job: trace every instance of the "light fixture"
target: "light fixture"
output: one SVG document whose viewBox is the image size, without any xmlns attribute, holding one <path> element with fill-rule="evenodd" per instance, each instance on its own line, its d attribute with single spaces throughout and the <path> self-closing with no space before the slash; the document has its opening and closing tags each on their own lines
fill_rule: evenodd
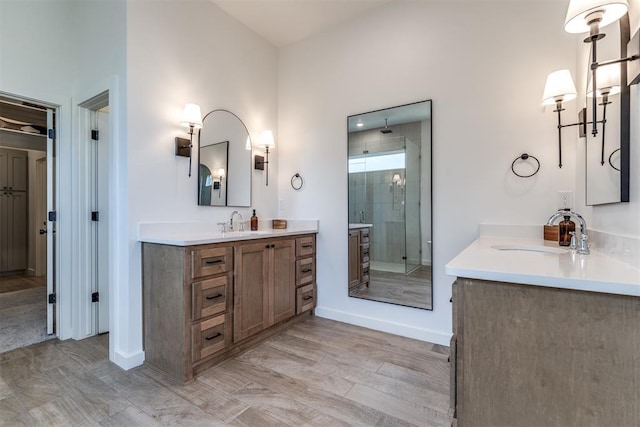
<svg viewBox="0 0 640 427">
<path fill-rule="evenodd" d="M 606 113 L 607 105 L 612 103 L 610 102 L 609 97 L 621 93 L 620 82 L 620 64 L 616 63 L 599 67 L 597 71 L 598 78 L 597 81 L 598 86 L 595 91 L 595 98 L 600 98 L 603 100 L 598 104 L 603 107 L 602 124 L 601 149 L 601 165 L 605 164 L 604 158 L 605 156 L 605 139 Z M 587 97 L 594 98 L 593 82 L 590 80 L 587 87 Z"/>
<path fill-rule="evenodd" d="M 196 104 L 187 103 L 184 108 L 183 114 L 179 124 L 189 128 L 189 133 L 190 137 L 188 147 L 184 143 L 182 138 L 176 138 L 176 155 L 187 157 L 189 157 L 189 178 L 191 175 L 191 166 L 193 133 L 194 129 L 202 129 L 202 118 L 200 106 Z"/>
<path fill-rule="evenodd" d="M 559 162 L 559 167 L 562 168 L 562 128 L 580 124 L 562 125 L 561 112 L 564 111 L 563 102 L 571 101 L 577 97 L 577 92 L 570 73 L 567 69 L 553 71 L 547 77 L 543 94 L 542 101 L 543 105 L 554 105 L 557 107 L 552 111 L 557 112 L 558 122 L 558 140 Z"/>
<path fill-rule="evenodd" d="M 245 149 L 250 151 L 252 148 L 251 140 L 249 135 L 248 134 L 246 140 L 245 145 Z"/>
<path fill-rule="evenodd" d="M 264 130 L 261 134 L 259 140 L 259 147 L 265 149 L 266 161 L 263 156 L 256 155 L 254 162 L 254 168 L 260 170 L 264 170 L 266 165 L 266 184 L 268 187 L 268 172 L 269 156 L 270 148 L 274 147 L 275 145 L 274 139 L 272 131 L 268 130 Z"/>
<path fill-rule="evenodd" d="M 218 187 L 219 199 L 221 196 L 221 191 L 223 184 L 223 180 L 225 176 L 225 169 L 223 168 L 221 168 L 217 170 L 217 174 L 219 178 L 219 183 Z"/>
<path fill-rule="evenodd" d="M 359 120 L 356 124 L 357 127 L 362 127 L 365 125 L 360 121 Z"/>
<path fill-rule="evenodd" d="M 569 126 L 580 125 L 580 136 L 585 138 L 587 124 L 591 124 L 594 138 L 598 133 L 598 124 L 602 124 L 603 145 L 606 119 L 606 105 L 610 103 L 608 97 L 621 92 L 621 137 L 621 153 L 622 162 L 628 164 L 630 130 L 630 90 L 628 86 L 640 82 L 640 68 L 635 61 L 640 59 L 640 31 L 631 38 L 628 11 L 628 0 L 571 0 L 567 12 L 564 28 L 569 33 L 589 32 L 589 36 L 583 42 L 591 44 L 591 57 L 589 67 L 592 86 L 595 90 L 596 96 L 592 96 L 592 121 L 587 121 L 585 108 L 580 110 L 578 123 L 562 126 L 561 119 L 562 103 L 575 98 L 575 88 L 572 81 L 570 85 L 565 80 L 565 86 L 551 84 L 552 74 L 548 76 L 543 97 L 543 105 L 556 105 L 554 112 L 558 112 L 558 125 L 560 158 L 559 167 L 562 167 L 561 152 L 561 128 Z M 620 59 L 599 62 L 597 55 L 597 42 L 606 36 L 599 29 L 617 21 L 620 26 Z M 611 64 L 627 63 L 627 67 L 622 67 L 617 84 L 605 69 Z M 603 120 L 598 120 L 597 115 L 598 98 L 602 98 Z M 564 74 L 570 74 L 565 70 Z"/>
</svg>

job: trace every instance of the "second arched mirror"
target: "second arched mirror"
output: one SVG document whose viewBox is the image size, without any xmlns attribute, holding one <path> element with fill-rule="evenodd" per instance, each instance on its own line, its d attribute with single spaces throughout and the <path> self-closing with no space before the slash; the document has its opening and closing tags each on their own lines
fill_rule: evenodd
<svg viewBox="0 0 640 427">
<path fill-rule="evenodd" d="M 226 206 L 249 207 L 251 203 L 251 144 L 248 130 L 240 118 L 228 110 L 216 109 L 206 114 L 203 119 L 203 126 L 199 133 L 199 163 L 198 186 L 198 204 L 210 206 Z"/>
</svg>

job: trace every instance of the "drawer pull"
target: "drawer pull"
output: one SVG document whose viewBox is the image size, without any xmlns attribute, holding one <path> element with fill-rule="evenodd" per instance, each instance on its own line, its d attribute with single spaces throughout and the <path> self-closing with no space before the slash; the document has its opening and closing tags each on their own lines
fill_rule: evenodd
<svg viewBox="0 0 640 427">
<path fill-rule="evenodd" d="M 311 299 L 314 297 L 310 296 L 304 296 L 303 299 L 304 300 L 306 301 Z"/>
<path fill-rule="evenodd" d="M 223 297 L 223 295 L 219 293 L 218 294 L 211 296 L 207 296 L 206 299 L 209 300 L 217 299 L 218 298 Z"/>
<path fill-rule="evenodd" d="M 215 335 L 209 337 L 205 337 L 206 340 L 212 340 L 221 336 L 223 334 L 219 333 L 218 333 L 214 334 Z"/>
<path fill-rule="evenodd" d="M 306 268 L 308 269 L 304 269 L 303 268 L 302 273 L 307 273 L 312 272 L 312 269 L 310 268 Z"/>
<path fill-rule="evenodd" d="M 216 259 L 218 260 L 211 260 L 205 261 L 205 264 L 209 265 L 213 265 L 223 263 L 224 261 L 220 259 Z"/>
<path fill-rule="evenodd" d="M 302 248 L 311 248 L 314 246 L 311 244 L 304 244 L 303 243 Z"/>
</svg>

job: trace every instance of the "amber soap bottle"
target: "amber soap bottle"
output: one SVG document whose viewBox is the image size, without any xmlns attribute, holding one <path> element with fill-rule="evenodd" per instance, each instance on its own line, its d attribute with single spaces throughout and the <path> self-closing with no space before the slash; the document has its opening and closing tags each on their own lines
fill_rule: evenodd
<svg viewBox="0 0 640 427">
<path fill-rule="evenodd" d="M 256 212 L 254 208 L 253 213 L 253 214 L 250 220 L 251 228 L 252 231 L 257 231 L 258 229 L 258 217 L 256 216 Z"/>
<path fill-rule="evenodd" d="M 571 232 L 575 232 L 575 223 L 570 220 L 570 216 L 564 216 L 564 220 L 559 223 L 559 246 L 570 246 L 571 240 Z"/>
</svg>

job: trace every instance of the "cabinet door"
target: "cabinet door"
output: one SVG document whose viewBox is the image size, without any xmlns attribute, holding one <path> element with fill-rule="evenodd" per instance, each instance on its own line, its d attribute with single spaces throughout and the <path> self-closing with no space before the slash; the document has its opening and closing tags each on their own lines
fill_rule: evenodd
<svg viewBox="0 0 640 427">
<path fill-rule="evenodd" d="M 349 273 L 349 288 L 354 288 L 352 287 L 358 286 L 361 281 L 360 248 L 360 230 L 353 230 L 349 232 L 349 245 L 348 243 L 349 259 L 348 267 Z"/>
<path fill-rule="evenodd" d="M 7 271 L 8 259 L 7 260 L 8 252 L 8 238 L 7 234 L 8 222 L 8 212 L 9 198 L 8 193 L 4 191 L 0 191 L 0 272 Z"/>
<path fill-rule="evenodd" d="M 268 303 L 268 288 L 267 290 L 269 271 L 269 244 L 263 243 L 256 243 L 236 246 L 234 249 L 235 253 L 234 268 L 235 273 L 234 288 L 234 326 L 233 330 L 234 342 L 239 341 L 265 329 L 268 325 L 269 320 Z"/>
<path fill-rule="evenodd" d="M 7 159 L 7 186 L 9 190 L 18 191 L 27 191 L 28 182 L 27 167 L 27 152 L 18 150 L 8 150 Z"/>
<path fill-rule="evenodd" d="M 0 190 L 8 190 L 7 176 L 8 152 L 8 150 L 0 149 Z"/>
<path fill-rule="evenodd" d="M 296 290 L 295 281 L 295 268 L 296 264 L 295 255 L 295 239 L 274 242 L 270 244 L 270 256 L 269 299 L 269 326 L 291 317 L 295 315 Z"/>
<path fill-rule="evenodd" d="M 8 244 L 6 260 L 7 260 L 6 271 L 26 270 L 27 266 L 27 220 L 28 216 L 27 211 L 27 192 L 13 192 L 8 196 L 7 217 L 7 244 Z"/>
</svg>

